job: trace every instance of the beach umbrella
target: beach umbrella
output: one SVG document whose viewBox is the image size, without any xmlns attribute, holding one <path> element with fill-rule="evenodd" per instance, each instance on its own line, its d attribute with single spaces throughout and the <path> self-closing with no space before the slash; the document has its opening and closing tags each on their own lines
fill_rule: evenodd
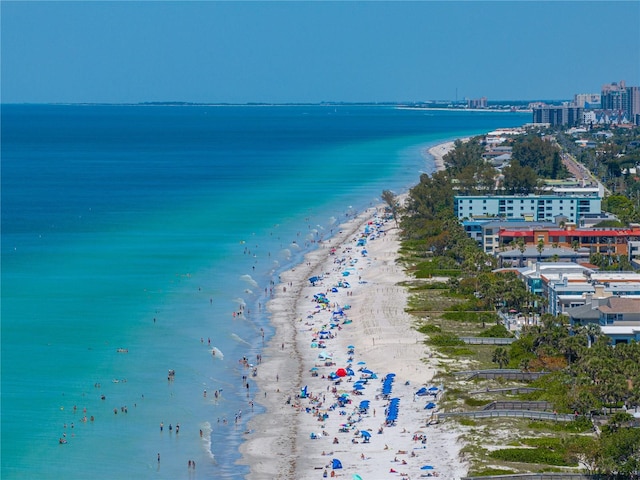
<svg viewBox="0 0 640 480">
<path fill-rule="evenodd" d="M 348 345 L 347 347 L 348 349 L 352 349 L 356 347 L 353 345 Z"/>
<path fill-rule="evenodd" d="M 335 374 L 340 377 L 343 377 L 347 375 L 347 371 L 343 368 L 340 368 L 336 370 Z"/>
<path fill-rule="evenodd" d="M 340 460 L 336 459 L 333 459 L 332 462 L 332 468 L 335 469 L 339 469 L 343 468 L 341 463 Z"/>
<path fill-rule="evenodd" d="M 366 362 L 364 361 L 361 361 L 357 362 L 357 365 L 366 365 Z"/>
<path fill-rule="evenodd" d="M 363 390 L 366 388 L 361 384 L 354 384 L 353 389 L 356 390 Z"/>
<path fill-rule="evenodd" d="M 429 465 L 425 465 L 421 467 L 421 470 L 433 470 L 434 468 L 433 466 Z"/>
<path fill-rule="evenodd" d="M 353 474 L 353 480 L 363 480 L 361 476 L 357 474 Z"/>
</svg>

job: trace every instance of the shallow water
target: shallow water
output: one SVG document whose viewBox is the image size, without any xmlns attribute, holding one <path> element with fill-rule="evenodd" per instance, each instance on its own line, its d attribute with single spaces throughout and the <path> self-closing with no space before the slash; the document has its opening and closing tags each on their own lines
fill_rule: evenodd
<svg viewBox="0 0 640 480">
<path fill-rule="evenodd" d="M 2 118 L 2 478 L 193 478 L 187 460 L 195 460 L 199 477 L 242 478 L 249 469 L 236 463 L 245 423 L 250 416 L 255 387 L 249 378 L 249 390 L 241 381 L 246 372 L 237 361 L 245 356 L 253 363 L 262 346 L 262 328 L 268 341 L 272 333 L 262 308 L 280 271 L 298 262 L 315 241 L 329 236 L 343 219 L 379 200 L 383 188 L 403 192 L 434 167 L 423 149 L 439 141 L 529 122 L 529 115 L 508 113 L 425 112 L 379 107 L 188 107 L 3 105 Z M 176 372 L 174 381 L 166 379 L 170 368 Z"/>
</svg>

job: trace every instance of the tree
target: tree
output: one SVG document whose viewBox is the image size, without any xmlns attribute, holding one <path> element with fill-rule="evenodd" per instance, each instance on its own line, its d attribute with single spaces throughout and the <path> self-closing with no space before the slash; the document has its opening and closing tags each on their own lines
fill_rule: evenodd
<svg viewBox="0 0 640 480">
<path fill-rule="evenodd" d="M 544 240 L 541 238 L 540 238 L 537 243 L 537 244 L 536 248 L 538 252 L 538 255 L 539 261 L 544 250 L 544 245 L 545 247 Z"/>
<path fill-rule="evenodd" d="M 560 147 L 554 142 L 542 139 L 539 135 L 528 135 L 516 140 L 512 150 L 512 157 L 520 163 L 524 167 L 529 167 L 540 177 L 556 179 L 564 177 L 567 173 L 566 169 L 562 163 Z"/>
<path fill-rule="evenodd" d="M 448 170 L 455 175 L 465 168 L 465 167 L 472 166 L 476 167 L 484 163 L 482 156 L 484 149 L 480 142 L 480 137 L 475 137 L 466 142 L 458 140 L 454 141 L 454 148 L 442 158 Z"/>
<path fill-rule="evenodd" d="M 398 202 L 397 197 L 392 191 L 388 190 L 383 190 L 381 197 L 384 202 L 388 205 L 391 211 L 392 216 L 397 226 L 397 220 Z"/>
<path fill-rule="evenodd" d="M 633 478 L 640 468 L 640 429 L 626 426 L 621 426 L 616 420 L 603 428 L 600 440 L 600 448 L 602 453 L 598 463 L 599 471 L 606 474 L 615 474 L 622 478 Z"/>
<path fill-rule="evenodd" d="M 534 170 L 530 167 L 523 167 L 518 161 L 514 160 L 509 165 L 503 169 L 503 179 L 502 186 L 508 194 L 526 194 L 533 193 L 536 189 L 538 185 L 538 176 Z"/>
<path fill-rule="evenodd" d="M 587 348 L 591 348 L 592 345 L 602 334 L 601 328 L 599 324 L 592 323 L 588 323 L 584 328 L 588 343 Z"/>
<path fill-rule="evenodd" d="M 492 362 L 498 364 L 500 369 L 507 365 L 509 361 L 509 356 L 507 350 L 503 347 L 497 347 L 494 351 L 492 358 Z"/>
<path fill-rule="evenodd" d="M 526 248 L 524 240 L 522 237 L 519 237 L 516 242 L 517 245 L 521 255 L 520 254 L 520 258 L 519 267 L 523 267 L 524 252 L 526 251 Z"/>
<path fill-rule="evenodd" d="M 622 195 L 612 195 L 603 199 L 602 209 L 615 215 L 620 218 L 621 221 L 625 223 L 636 220 L 640 217 L 638 210 L 635 206 L 632 200 Z"/>
</svg>

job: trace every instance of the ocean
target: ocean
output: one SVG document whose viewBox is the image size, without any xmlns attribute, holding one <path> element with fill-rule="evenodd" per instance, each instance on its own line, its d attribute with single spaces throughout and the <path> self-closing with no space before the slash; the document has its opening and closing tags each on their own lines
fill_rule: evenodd
<svg viewBox="0 0 640 480">
<path fill-rule="evenodd" d="M 432 173 L 433 163 L 425 149 L 443 141 L 530 122 L 530 114 L 505 112 L 423 111 L 381 106 L 232 106 L 2 105 L 1 132 L 2 187 L 1 356 L 1 475 L 2 479 L 115 479 L 244 478 L 249 468 L 237 463 L 248 418 L 262 412 L 252 379 L 246 389 L 239 361 L 244 357 L 254 364 L 273 333 L 264 306 L 280 272 L 300 262 L 305 252 L 332 234 L 342 221 L 378 202 L 383 189 L 406 193 L 423 172 Z M 196 469 L 188 469 L 188 460 L 196 461 Z"/>
</svg>

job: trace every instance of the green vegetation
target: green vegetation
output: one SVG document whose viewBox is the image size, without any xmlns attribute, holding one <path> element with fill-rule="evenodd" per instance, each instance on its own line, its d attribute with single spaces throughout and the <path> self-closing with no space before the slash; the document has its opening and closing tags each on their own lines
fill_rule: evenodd
<svg viewBox="0 0 640 480">
<path fill-rule="evenodd" d="M 530 134 L 517 138 L 514 142 L 512 152 L 512 157 L 524 168 L 528 167 L 540 178 L 556 179 L 565 178 L 568 173 L 562 162 L 561 155 L 561 148 L 553 142 L 534 134 Z"/>
<path fill-rule="evenodd" d="M 503 347 L 497 347 L 494 351 L 492 358 L 492 362 L 497 363 L 501 369 L 509 362 L 509 355 L 507 350 Z"/>
<path fill-rule="evenodd" d="M 499 325 L 495 325 L 485 330 L 478 335 L 479 337 L 496 338 L 510 338 L 514 336 L 506 329 L 504 325 L 500 324 Z"/>
<path fill-rule="evenodd" d="M 416 329 L 420 332 L 424 334 L 428 335 L 441 332 L 441 328 L 438 326 L 430 324 L 424 324 L 419 327 Z"/>
<path fill-rule="evenodd" d="M 489 457 L 510 462 L 541 464 L 561 466 L 578 466 L 577 460 L 568 460 L 564 452 L 560 452 L 544 448 L 509 448 L 492 451 L 489 455 Z"/>
<path fill-rule="evenodd" d="M 576 145 L 574 138 L 559 130 L 554 133 L 562 147 L 571 154 L 591 172 L 612 194 L 604 199 L 602 207 L 604 211 L 612 213 L 618 217 L 623 225 L 640 221 L 640 175 L 630 175 L 628 169 L 640 164 L 640 127 L 626 128 L 619 128 L 607 125 L 606 129 L 592 129 L 585 134 L 581 134 L 581 138 L 595 142 L 597 148 L 581 148 Z"/>
<path fill-rule="evenodd" d="M 427 341 L 430 345 L 439 346 L 460 346 L 465 344 L 459 337 L 452 333 L 441 333 L 430 336 L 432 337 Z"/>
<path fill-rule="evenodd" d="M 495 367 L 550 372 L 531 384 L 539 390 L 517 396 L 518 400 L 547 401 L 560 413 L 578 413 L 574 422 L 547 422 L 505 418 L 475 420 L 460 418 L 455 421 L 470 430 L 469 439 L 482 444 L 491 436 L 492 426 L 521 437 L 512 448 L 488 451 L 470 444 L 464 454 L 472 456 L 472 472 L 509 473 L 516 471 L 563 471 L 562 467 L 586 466 L 587 472 L 603 474 L 632 472 L 640 467 L 640 429 L 633 429 L 629 420 L 613 412 L 623 405 L 640 405 L 640 344 L 611 346 L 598 327 L 568 327 L 562 319 L 543 314 L 538 324 L 523 327 L 517 340 L 509 346 L 465 345 L 460 336 L 511 337 L 510 333 L 499 321 L 499 314 L 513 310 L 533 319 L 545 305 L 545 300 L 528 292 L 526 286 L 512 273 L 494 273 L 496 259 L 484 254 L 466 234 L 452 213 L 454 194 L 486 192 L 494 190 L 493 176 L 481 156 L 483 150 L 479 137 L 466 143 L 456 142 L 456 149 L 445 157 L 447 171 L 421 176 L 419 184 L 412 188 L 399 219 L 403 240 L 402 250 L 403 262 L 416 280 L 410 286 L 409 311 L 420 318 L 417 329 L 429 336 L 427 342 L 438 354 L 449 358 L 440 364 L 445 371 Z M 532 134 L 515 142 L 511 170 L 506 169 L 503 189 L 522 193 L 536 189 L 538 176 L 561 179 L 565 172 L 557 145 Z M 443 408 L 471 409 L 499 399 L 514 399 L 514 394 L 489 392 L 489 388 L 510 387 L 514 383 L 499 379 L 466 381 L 447 376 L 448 391 Z M 605 202 L 606 207 L 618 214 L 623 221 L 639 220 L 640 183 L 632 196 L 622 192 Z M 591 260 L 604 268 L 623 268 L 624 260 L 602 255 Z M 601 434 L 593 434 L 592 413 L 608 415 L 598 416 Z M 486 457 L 492 458 L 492 465 L 503 462 L 500 468 L 486 465 Z M 625 186 L 635 182 L 625 178 Z M 536 465 L 528 470 L 522 464 Z"/>
<path fill-rule="evenodd" d="M 480 471 L 476 472 L 473 473 L 473 476 L 484 476 L 503 475 L 507 475 L 512 474 L 515 472 L 512 470 L 498 469 L 494 468 L 490 468 L 488 469 L 484 469 Z"/>
</svg>

